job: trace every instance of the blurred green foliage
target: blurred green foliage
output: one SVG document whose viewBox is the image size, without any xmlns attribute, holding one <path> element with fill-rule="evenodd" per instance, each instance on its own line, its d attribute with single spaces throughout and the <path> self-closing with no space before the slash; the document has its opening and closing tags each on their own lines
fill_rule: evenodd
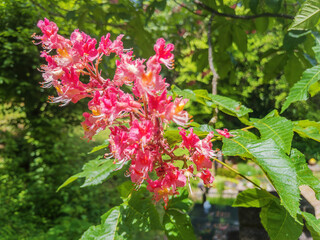
<svg viewBox="0 0 320 240">
<path fill-rule="evenodd" d="M 39 56 L 39 48 L 33 45 L 30 37 L 34 32 L 39 33 L 36 24 L 38 20 L 46 17 L 56 22 L 60 29 L 60 34 L 68 36 L 76 27 L 97 38 L 110 31 L 113 40 L 118 34 L 123 33 L 125 46 L 134 48 L 136 56 L 146 58 L 152 54 L 153 44 L 157 38 L 162 37 L 175 44 L 176 70 L 162 72 L 169 83 L 177 85 L 181 88 L 206 89 L 210 92 L 212 75 L 208 63 L 208 23 L 211 13 L 191 1 L 170 1 L 162 0 L 142 1 L 119 0 L 107 1 L 97 0 L 93 1 L 81 0 L 76 1 L 14 0 L 2 0 L 0 6 L 0 239 L 77 239 L 91 224 L 98 224 L 99 216 L 115 205 L 119 204 L 119 194 L 113 189 L 124 179 L 114 177 L 109 181 L 90 189 L 79 188 L 80 181 L 56 193 L 57 188 L 70 176 L 81 171 L 82 164 L 95 157 L 86 155 L 95 146 L 103 142 L 103 132 L 96 141 L 88 143 L 80 138 L 83 134 L 78 126 L 82 118 L 81 113 L 86 111 L 86 102 L 71 104 L 63 108 L 46 103 L 46 97 L 55 91 L 40 88 L 38 83 L 42 81 L 41 74 L 37 69 L 43 63 Z M 252 117 L 261 118 L 275 108 L 280 109 L 291 86 L 299 79 L 303 71 L 315 64 L 313 48 L 316 36 L 314 32 L 295 30 L 284 34 L 293 20 L 285 18 L 262 17 L 251 20 L 237 19 L 216 15 L 213 19 L 211 33 L 213 52 L 213 61 L 219 75 L 218 94 L 233 98 L 254 110 Z M 296 0 L 279 1 L 219 0 L 215 1 L 203 0 L 202 2 L 221 12 L 237 15 L 249 15 L 267 12 L 295 15 L 299 8 Z M 283 115 L 293 120 L 304 119 L 319 121 L 319 95 L 305 103 L 299 102 L 290 107 Z M 305 153 L 307 158 L 320 158 L 320 153 L 314 142 L 295 136 L 294 147 Z M 212 109 L 196 103 L 188 106 L 188 110 L 197 123 L 206 123 L 212 118 Z M 219 112 L 216 127 L 240 128 L 244 125 L 236 119 Z M 107 59 L 103 62 L 105 74 L 112 78 L 114 63 Z M 243 171 L 250 171 L 243 166 Z M 221 183 L 219 189 L 223 188 Z"/>
</svg>

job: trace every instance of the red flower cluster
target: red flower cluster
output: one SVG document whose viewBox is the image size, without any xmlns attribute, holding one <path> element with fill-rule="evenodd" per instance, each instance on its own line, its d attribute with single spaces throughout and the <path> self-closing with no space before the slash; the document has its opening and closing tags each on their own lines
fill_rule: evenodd
<svg viewBox="0 0 320 240">
<path fill-rule="evenodd" d="M 58 97 L 50 97 L 51 102 L 59 102 L 65 105 L 71 102 L 75 103 L 84 98 L 91 98 L 87 106 L 90 111 L 83 114 L 85 119 L 82 123 L 86 138 L 90 139 L 100 131 L 109 128 L 111 132 L 109 136 L 110 148 L 110 153 L 105 155 L 115 159 L 120 168 L 126 162 L 131 161 L 128 174 L 133 182 L 138 186 L 146 180 L 149 191 L 153 192 L 156 200 L 163 199 L 167 205 L 170 196 L 179 194 L 177 188 L 185 186 L 188 178 L 198 176 L 208 185 L 212 183 L 213 177 L 209 170 L 212 166 L 212 160 L 215 156 L 212 146 L 211 139 L 214 133 L 209 133 L 207 137 L 201 140 L 190 128 L 189 135 L 183 128 L 179 128 L 182 141 L 179 146 L 171 147 L 164 136 L 164 126 L 172 122 L 182 126 L 187 126 L 190 116 L 183 109 L 188 100 L 180 98 L 173 99 L 166 94 L 168 85 L 160 74 L 163 65 L 172 70 L 173 66 L 173 56 L 174 44 L 167 44 L 163 38 L 158 39 L 154 46 L 155 54 L 148 59 L 134 59 L 132 51 L 123 49 L 122 34 L 111 42 L 109 33 L 101 38 L 97 48 L 97 40 L 78 30 L 73 31 L 69 40 L 58 34 L 58 26 L 53 22 L 45 19 L 38 22 L 38 27 L 42 30 L 43 36 L 34 36 L 38 44 L 42 44 L 44 51 L 40 54 L 47 61 L 47 65 L 41 66 L 44 80 L 42 87 L 56 87 Z M 113 53 L 120 58 L 116 62 L 116 70 L 113 79 L 105 79 L 98 68 L 103 56 L 108 56 Z M 179 148 L 184 148 L 189 151 L 189 155 L 177 156 L 173 152 Z M 130 86 L 133 94 L 125 93 L 121 88 L 124 84 Z M 80 76 L 88 76 L 89 80 L 86 84 L 80 80 Z M 179 168 L 174 164 L 178 161 L 183 161 L 183 167 Z M 158 179 L 151 179 L 149 175 L 154 171 Z M 195 165 L 199 174 L 193 175 Z M 228 137 L 227 132 L 221 131 L 222 135 Z"/>
</svg>

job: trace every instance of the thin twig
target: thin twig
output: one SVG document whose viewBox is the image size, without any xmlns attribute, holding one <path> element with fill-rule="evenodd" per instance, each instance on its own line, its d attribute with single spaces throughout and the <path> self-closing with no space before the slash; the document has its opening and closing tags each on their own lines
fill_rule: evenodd
<svg viewBox="0 0 320 240">
<path fill-rule="evenodd" d="M 215 158 L 214 160 L 219 163 L 221 164 L 230 170 L 234 172 L 243 178 L 250 182 L 255 186 L 260 189 L 262 189 L 261 187 L 251 180 L 244 175 L 239 172 L 235 169 L 231 167 L 223 162 Z"/>
<path fill-rule="evenodd" d="M 174 0 L 175 3 L 181 7 L 185 9 L 193 14 L 203 17 L 205 17 L 205 15 L 200 14 L 194 11 L 185 5 L 185 4 L 177 2 L 178 1 Z"/>
<path fill-rule="evenodd" d="M 238 19 L 249 20 L 258 18 L 263 17 L 285 18 L 288 19 L 294 19 L 294 16 L 285 14 L 271 13 L 264 13 L 253 15 L 237 15 L 225 13 L 222 13 L 214 9 L 209 6 L 205 5 L 205 4 L 198 0 L 194 0 L 194 3 L 203 9 L 204 9 L 218 16 L 225 17 L 233 18 L 234 19 Z"/>
</svg>

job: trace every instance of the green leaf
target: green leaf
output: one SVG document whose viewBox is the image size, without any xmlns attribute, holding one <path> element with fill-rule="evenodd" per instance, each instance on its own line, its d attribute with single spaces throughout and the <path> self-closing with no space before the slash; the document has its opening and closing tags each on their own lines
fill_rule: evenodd
<svg viewBox="0 0 320 240">
<path fill-rule="evenodd" d="M 256 29 L 258 32 L 263 33 L 268 29 L 269 21 L 269 20 L 270 19 L 266 18 L 260 17 L 262 18 L 256 18 L 254 24 L 255 22 Z"/>
<path fill-rule="evenodd" d="M 101 145 L 95 147 L 87 154 L 91 154 L 105 148 L 109 146 L 109 142 L 108 142 L 106 143 L 105 143 Z"/>
<path fill-rule="evenodd" d="M 249 144 L 246 146 L 248 151 L 255 159 L 258 164 L 263 170 L 266 174 L 277 191 L 281 199 L 281 203 L 288 211 L 293 218 L 297 220 L 297 215 L 300 211 L 299 206 L 300 195 L 299 190 L 299 186 L 294 164 L 291 160 L 278 146 L 272 139 L 268 139 Z"/>
<path fill-rule="evenodd" d="M 227 139 L 228 138 L 223 139 L 223 146 L 222 151 L 224 155 L 231 156 L 239 156 L 254 159 L 255 161 L 262 169 L 265 172 L 277 191 L 282 201 L 282 203 L 292 216 L 296 219 L 296 214 L 300 212 L 299 207 L 300 192 L 299 194 L 297 175 L 294 164 L 289 158 L 278 146 L 272 139 L 255 141 L 247 133 L 247 138 L 245 137 L 239 136 Z"/>
<path fill-rule="evenodd" d="M 77 175 L 74 175 L 70 177 L 60 186 L 59 187 L 57 190 L 57 193 L 61 188 L 65 187 L 79 178 L 79 176 L 78 176 L 79 174 L 75 174 Z"/>
<path fill-rule="evenodd" d="M 253 189 L 248 189 L 244 191 L 239 193 L 235 201 L 232 206 L 235 207 L 251 207 L 260 208 L 265 206 L 269 204 L 276 197 L 264 190 L 256 189 L 257 188 Z"/>
<path fill-rule="evenodd" d="M 232 30 L 232 36 L 233 40 L 237 46 L 239 50 L 243 53 L 245 53 L 247 50 L 247 35 L 239 26 L 235 25 L 233 25 Z"/>
<path fill-rule="evenodd" d="M 275 117 L 278 117 L 279 115 L 279 114 L 278 110 L 275 109 L 273 110 L 264 117 L 264 119 Z"/>
<path fill-rule="evenodd" d="M 294 129 L 294 131 L 304 138 L 310 138 L 316 141 L 320 142 L 320 123 L 312 121 L 306 120 L 301 121 L 295 122 Z"/>
<path fill-rule="evenodd" d="M 312 172 L 309 168 L 306 162 L 305 156 L 299 151 L 296 149 L 292 149 L 290 157 L 293 161 L 297 173 L 297 177 L 299 186 L 303 185 L 307 185 L 311 187 L 315 192 L 317 199 L 319 199 L 320 201 L 320 180 L 314 176 Z"/>
<path fill-rule="evenodd" d="M 320 130 L 320 122 L 318 122 L 307 120 L 302 120 L 293 122 L 294 124 L 294 126 L 298 126 L 304 128 L 312 126 L 315 127 Z"/>
<path fill-rule="evenodd" d="M 283 63 L 287 61 L 287 55 L 283 53 L 279 54 L 275 54 L 265 65 L 264 72 L 264 81 L 266 81 L 266 82 L 274 78 L 275 78 L 282 72 L 283 68 Z"/>
<path fill-rule="evenodd" d="M 311 234 L 313 238 L 313 240 L 320 240 L 320 219 L 316 219 L 316 217 L 309 213 L 305 212 L 301 213 L 306 221 L 306 225 Z"/>
<path fill-rule="evenodd" d="M 232 42 L 232 28 L 231 24 L 227 21 L 225 21 L 219 26 L 218 30 L 220 30 L 219 33 L 217 43 L 218 47 L 219 45 L 219 49 L 222 53 L 223 52 L 231 46 Z M 220 73 L 219 75 L 221 75 Z"/>
<path fill-rule="evenodd" d="M 211 100 L 213 102 L 207 101 L 207 105 L 211 107 L 217 107 L 222 111 L 230 115 L 238 117 L 242 117 L 246 115 L 251 112 L 252 112 L 252 110 L 243 105 L 239 102 L 224 96 L 208 94 L 208 96 Z"/>
<path fill-rule="evenodd" d="M 278 200 L 276 198 L 270 205 L 263 207 L 260 213 L 261 222 L 264 227 L 268 233 L 271 240 L 293 240 L 298 239 L 302 232 L 303 226 L 297 222 L 295 220 L 284 207 L 280 205 Z"/>
<path fill-rule="evenodd" d="M 310 29 L 317 25 L 319 23 L 320 13 L 320 4 L 319 0 L 307 0 L 302 6 L 299 12 L 295 17 L 293 22 L 289 29 L 289 31 L 294 29 L 297 30 Z"/>
<path fill-rule="evenodd" d="M 175 86 L 171 89 L 175 94 L 183 97 L 184 98 L 204 104 L 210 107 L 217 107 L 222 111 L 230 115 L 238 117 L 238 118 L 246 116 L 249 112 L 252 112 L 252 110 L 244 106 L 239 102 L 224 96 L 217 95 L 213 95 L 208 93 L 207 90 L 202 89 L 191 91 L 193 90 L 188 89 L 182 90 Z"/>
<path fill-rule="evenodd" d="M 80 240 L 118 240 L 119 238 L 117 232 L 117 228 L 118 228 L 121 221 L 121 217 L 120 206 L 116 206 L 108 211 L 107 213 L 102 216 L 102 221 L 101 225 L 93 226 L 90 227 L 87 231 L 83 233 Z"/>
<path fill-rule="evenodd" d="M 179 130 L 175 129 L 167 129 L 169 130 L 165 130 L 164 135 L 164 136 L 167 140 L 168 142 L 171 146 L 181 142 L 182 140 L 182 138 L 180 134 L 179 135 Z"/>
<path fill-rule="evenodd" d="M 252 133 L 248 131 L 242 130 L 238 130 L 236 131 L 231 131 L 231 134 L 235 135 L 235 137 L 229 138 L 223 138 L 223 144 L 222 151 L 225 156 L 237 156 L 249 158 L 253 158 L 250 152 L 246 147 L 246 145 L 252 142 L 257 139 L 257 136 Z"/>
<path fill-rule="evenodd" d="M 291 51 L 297 48 L 299 44 L 303 43 L 306 39 L 308 34 L 312 31 L 308 30 L 293 30 L 286 33 L 283 40 L 283 48 L 288 51 Z M 292 51 L 290 55 L 294 55 Z"/>
<path fill-rule="evenodd" d="M 290 153 L 292 139 L 293 137 L 293 126 L 292 122 L 283 117 L 271 117 L 273 118 L 261 119 L 250 119 L 253 123 L 256 128 L 260 131 L 261 135 L 261 139 L 273 139 L 278 145 L 283 150 L 288 154 Z"/>
<path fill-rule="evenodd" d="M 250 10 L 254 13 L 257 13 L 257 8 L 259 4 L 259 0 L 249 0 L 249 6 Z"/>
<path fill-rule="evenodd" d="M 182 90 L 177 87 L 178 86 L 173 85 L 172 88 L 173 93 L 182 97 L 190 100 L 195 101 L 197 100 L 196 97 L 195 93 L 191 90 L 190 89 L 186 89 Z"/>
<path fill-rule="evenodd" d="M 188 192 L 186 189 L 179 190 L 180 192 L 180 194 L 178 196 L 174 197 L 169 200 L 168 205 L 170 209 L 177 209 L 181 211 L 188 212 L 193 204 L 193 202 L 192 200 L 188 198 L 189 193 Z"/>
<path fill-rule="evenodd" d="M 194 233 L 190 218 L 188 214 L 184 212 L 169 208 L 165 213 L 164 217 L 163 218 L 163 224 L 165 231 L 166 234 L 169 240 L 196 240 L 196 237 Z"/>
<path fill-rule="evenodd" d="M 95 185 L 102 183 L 103 180 L 105 180 L 113 173 L 121 167 L 121 165 L 117 164 L 114 163 L 112 159 L 104 159 L 102 160 L 94 160 L 90 161 L 84 165 L 83 170 L 80 177 L 84 177 L 86 178 L 84 184 L 80 187 L 83 187 Z"/>
<path fill-rule="evenodd" d="M 282 0 L 265 0 L 266 5 L 274 12 L 279 12 L 280 9 L 282 4 Z"/>
<path fill-rule="evenodd" d="M 295 54 L 291 54 L 288 56 L 288 60 L 284 68 L 284 71 L 287 82 L 291 85 L 299 80 L 302 73 L 304 69 L 298 57 L 297 58 Z"/>
<path fill-rule="evenodd" d="M 134 183 L 131 181 L 127 181 L 123 182 L 121 185 L 120 184 L 117 188 L 119 192 L 121 197 L 124 199 L 126 199 L 133 190 L 134 188 Z"/>
<path fill-rule="evenodd" d="M 118 164 L 114 164 L 112 159 L 102 159 L 101 161 L 101 155 L 94 160 L 92 160 L 87 163 L 83 166 L 83 171 L 77 174 L 72 176 L 65 181 L 58 189 L 57 191 L 71 183 L 79 178 L 83 178 L 84 177 L 86 178 L 84 184 L 80 187 L 83 187 L 100 184 L 104 180 L 108 179 L 119 167 L 122 167 Z"/>
<path fill-rule="evenodd" d="M 310 93 L 311 97 L 313 97 L 320 92 L 320 82 L 318 82 L 320 81 L 316 82 L 310 86 L 309 91 L 309 95 Z"/>
<path fill-rule="evenodd" d="M 315 57 L 319 64 L 320 62 L 320 38 L 319 34 L 314 34 L 316 45 L 312 48 L 315 54 Z"/>
<path fill-rule="evenodd" d="M 152 229 L 161 229 L 161 225 L 159 215 L 156 209 L 154 204 L 151 199 L 150 193 L 147 190 L 145 185 L 142 185 L 138 191 L 133 191 L 130 197 L 122 203 L 122 208 L 121 212 L 123 221 L 123 225 L 129 227 L 130 229 L 134 229 L 134 231 L 148 232 Z"/>
<path fill-rule="evenodd" d="M 311 85 L 318 81 L 320 78 L 320 65 L 318 65 L 306 70 L 302 75 L 301 80 L 294 84 L 294 85 L 290 90 L 289 94 L 282 108 L 281 113 L 285 111 L 288 108 L 291 103 L 298 101 L 307 100 L 308 98 L 308 91 Z"/>
</svg>

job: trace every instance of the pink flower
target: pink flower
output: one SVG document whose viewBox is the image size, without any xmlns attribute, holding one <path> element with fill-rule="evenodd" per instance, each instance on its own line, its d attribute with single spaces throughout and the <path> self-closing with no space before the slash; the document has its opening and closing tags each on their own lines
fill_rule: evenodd
<svg viewBox="0 0 320 240">
<path fill-rule="evenodd" d="M 123 51 L 123 42 L 121 41 L 124 35 L 122 34 L 118 36 L 114 42 L 113 43 L 110 39 L 110 34 L 109 32 L 106 36 L 102 36 L 99 44 L 99 48 L 98 49 L 99 53 L 103 53 L 107 56 L 111 55 L 109 54 L 111 53 L 115 53 L 118 55 L 120 55 Z"/>
<path fill-rule="evenodd" d="M 74 103 L 78 102 L 80 99 L 91 96 L 92 95 L 87 92 L 87 88 L 86 85 L 82 83 L 79 79 L 79 77 L 75 72 L 73 68 L 71 68 L 69 72 L 68 69 L 64 68 L 62 72 L 59 73 L 59 77 L 61 74 L 61 82 L 57 81 L 52 82 L 53 85 L 56 89 L 59 96 L 57 97 L 49 97 L 52 103 L 56 103 L 61 102 L 63 106 L 67 104 L 71 101 Z"/>
<path fill-rule="evenodd" d="M 159 38 L 154 46 L 154 49 L 156 53 L 157 60 L 161 63 L 163 63 L 167 68 L 172 69 L 173 67 L 174 59 L 174 55 L 170 52 L 174 50 L 174 45 L 172 44 L 167 44 L 167 47 L 165 44 L 165 40 L 162 38 Z"/>
<path fill-rule="evenodd" d="M 124 84 L 129 85 L 133 83 L 136 79 L 141 77 L 144 72 L 145 66 L 143 65 L 144 61 L 139 59 L 135 60 L 134 61 L 132 56 L 133 52 L 130 52 L 126 53 L 120 54 L 120 61 L 118 60 L 116 61 L 116 65 L 117 67 L 115 75 L 113 81 L 115 85 L 120 87 Z"/>
<path fill-rule="evenodd" d="M 97 43 L 96 39 L 92 38 L 84 33 L 82 31 L 81 34 L 77 28 L 71 35 L 71 42 L 73 43 L 73 47 L 81 57 L 85 57 L 84 58 L 89 60 L 90 61 L 94 61 L 98 56 L 98 51 L 95 47 L 95 46 Z"/>
<path fill-rule="evenodd" d="M 203 181 L 205 185 L 207 185 L 211 184 L 214 180 L 214 178 L 211 173 L 208 169 L 203 170 L 201 173 L 199 173 L 196 175 L 201 178 Z"/>
<path fill-rule="evenodd" d="M 148 109 L 150 113 L 154 114 L 154 115 L 163 119 L 165 118 L 165 112 L 168 105 L 172 102 L 172 98 L 171 96 L 167 96 L 167 91 L 165 90 L 160 94 L 162 95 L 149 95 L 148 93 Z"/>
<path fill-rule="evenodd" d="M 188 101 L 188 99 L 176 98 L 173 103 L 168 104 L 165 114 L 165 119 L 170 122 L 171 120 L 177 124 L 183 126 L 184 126 L 188 123 L 189 117 L 188 113 L 185 111 L 183 111 L 183 109 L 185 105 Z"/>
<path fill-rule="evenodd" d="M 221 135 L 227 138 L 235 136 L 235 135 L 230 134 L 228 131 L 228 129 L 224 128 L 224 130 L 216 129 L 217 132 Z"/>
<path fill-rule="evenodd" d="M 179 127 L 180 132 L 179 133 L 182 137 L 183 141 L 182 142 L 181 147 L 186 147 L 190 152 L 190 150 L 195 148 L 197 143 L 200 141 L 199 137 L 193 133 L 193 129 L 192 128 L 188 129 L 190 130 L 190 132 L 188 136 L 186 134 L 186 130 L 183 130 L 185 129 Z"/>
<path fill-rule="evenodd" d="M 43 34 L 43 36 L 36 36 L 35 39 L 41 40 L 41 42 L 45 45 L 50 48 L 56 48 L 57 46 L 58 38 L 58 34 L 57 36 L 58 29 L 57 25 L 53 22 L 50 22 L 46 17 L 43 22 L 42 20 L 38 21 L 37 25 L 41 30 Z"/>
</svg>

